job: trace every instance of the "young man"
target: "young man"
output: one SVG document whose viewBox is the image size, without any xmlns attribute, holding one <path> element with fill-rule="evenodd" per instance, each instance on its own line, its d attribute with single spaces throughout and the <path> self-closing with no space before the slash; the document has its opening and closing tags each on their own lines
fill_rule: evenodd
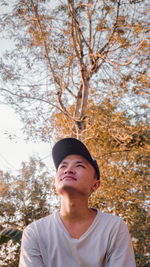
<svg viewBox="0 0 150 267">
<path fill-rule="evenodd" d="M 126 225 L 122 219 L 116 216 L 99 211 L 88 207 L 88 199 L 92 192 L 96 190 L 100 184 L 100 175 L 99 168 L 96 161 L 92 158 L 89 152 L 83 143 L 76 139 L 72 138 L 66 138 L 57 142 L 53 148 L 52 155 L 57 172 L 55 182 L 56 189 L 61 199 L 60 210 L 51 215 L 34 222 L 27 226 L 24 231 L 22 240 L 20 262 L 19 267 L 106 267 L 136 267 L 135 263 L 134 254 L 128 230 Z"/>
</svg>

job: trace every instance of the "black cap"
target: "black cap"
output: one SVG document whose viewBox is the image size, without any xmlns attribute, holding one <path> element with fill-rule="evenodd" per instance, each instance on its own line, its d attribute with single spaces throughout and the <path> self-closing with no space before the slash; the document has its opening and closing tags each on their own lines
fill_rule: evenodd
<svg viewBox="0 0 150 267">
<path fill-rule="evenodd" d="M 52 154 L 55 167 L 58 169 L 58 167 L 62 160 L 69 155 L 74 154 L 80 155 L 87 159 L 89 162 L 94 168 L 96 172 L 98 181 L 100 178 L 100 171 L 97 163 L 96 160 L 93 159 L 85 145 L 79 140 L 74 138 L 64 138 L 56 143 L 53 148 L 52 150 Z"/>
</svg>

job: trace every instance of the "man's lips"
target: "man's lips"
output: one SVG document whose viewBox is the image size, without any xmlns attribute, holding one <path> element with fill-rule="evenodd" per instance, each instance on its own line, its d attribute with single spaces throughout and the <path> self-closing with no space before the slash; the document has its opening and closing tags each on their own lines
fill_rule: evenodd
<svg viewBox="0 0 150 267">
<path fill-rule="evenodd" d="M 67 175 L 68 176 L 64 176 L 62 179 L 61 177 L 61 181 L 69 179 L 70 180 L 75 180 L 76 182 L 77 179 L 75 177 Z"/>
</svg>

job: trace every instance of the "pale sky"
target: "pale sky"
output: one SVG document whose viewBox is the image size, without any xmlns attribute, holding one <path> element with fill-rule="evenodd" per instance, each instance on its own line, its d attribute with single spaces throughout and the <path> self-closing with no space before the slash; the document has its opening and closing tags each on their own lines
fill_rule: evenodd
<svg viewBox="0 0 150 267">
<path fill-rule="evenodd" d="M 26 142 L 24 141 L 25 137 L 21 131 L 22 125 L 21 121 L 17 115 L 13 110 L 13 109 L 4 104 L 0 104 L 0 170 L 10 170 L 14 172 L 14 171 L 18 170 L 21 166 L 21 162 L 24 161 L 28 161 L 29 159 L 32 155 L 39 155 L 40 157 L 48 167 L 51 165 L 51 144 L 47 143 L 48 144 L 44 143 L 40 142 L 41 143 Z M 10 139 L 9 140 L 9 136 L 11 136 L 14 138 Z"/>
<path fill-rule="evenodd" d="M 29 158 L 34 155 L 40 156 L 40 157 L 48 167 L 52 166 L 51 152 L 51 148 L 52 148 L 50 143 L 41 143 L 25 142 L 25 137 L 21 131 L 22 125 L 21 121 L 17 115 L 12 108 L 5 104 L 3 104 L 3 99 L 0 98 L 0 170 L 7 171 L 7 170 L 13 172 L 17 171 L 21 166 L 21 161 L 29 161 Z M 12 40 L 6 38 L 5 40 L 1 35 L 0 44 L 0 54 L 1 56 L 6 49 L 11 49 L 13 45 Z M 12 3 L 16 0 L 12 0 L 7 2 L 8 5 L 4 6 L 0 6 L 0 15 L 5 13 L 10 12 Z M 10 136 L 14 137 L 11 139 L 8 137 Z"/>
</svg>

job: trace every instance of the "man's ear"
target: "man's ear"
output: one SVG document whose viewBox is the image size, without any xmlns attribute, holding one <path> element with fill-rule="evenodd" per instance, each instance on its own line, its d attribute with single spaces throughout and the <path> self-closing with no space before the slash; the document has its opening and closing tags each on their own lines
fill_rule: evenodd
<svg viewBox="0 0 150 267">
<path fill-rule="evenodd" d="M 92 188 L 93 190 L 93 192 L 97 190 L 100 185 L 100 180 L 96 180 Z"/>
</svg>

